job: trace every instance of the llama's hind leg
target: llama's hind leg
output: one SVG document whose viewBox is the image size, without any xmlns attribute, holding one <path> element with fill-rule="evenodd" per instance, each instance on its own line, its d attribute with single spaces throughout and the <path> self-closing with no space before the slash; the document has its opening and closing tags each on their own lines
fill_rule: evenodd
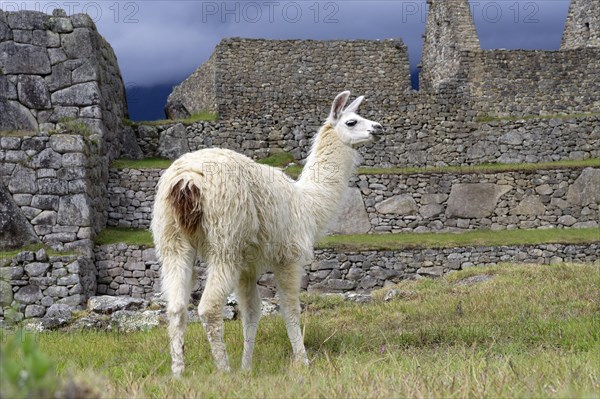
<svg viewBox="0 0 600 399">
<path fill-rule="evenodd" d="M 192 275 L 196 252 L 191 246 L 185 246 L 185 249 L 177 252 L 168 251 L 162 254 L 162 264 L 161 279 L 162 289 L 166 298 L 167 304 L 168 330 L 170 341 L 170 349 L 172 361 L 172 372 L 177 377 L 183 373 L 184 369 L 184 336 L 187 323 L 187 307 L 189 302 L 193 280 Z"/>
<path fill-rule="evenodd" d="M 294 264 L 281 268 L 275 269 L 275 277 L 277 282 L 281 308 L 286 324 L 287 333 L 291 343 L 293 352 L 294 363 L 299 364 L 308 365 L 309 363 L 306 353 L 300 321 L 301 310 L 299 296 L 300 291 L 302 267 L 299 265 Z"/>
<path fill-rule="evenodd" d="M 242 274 L 238 283 L 237 291 L 238 301 L 240 306 L 242 321 L 244 339 L 244 343 L 241 369 L 247 370 L 251 368 L 252 362 L 252 358 L 259 320 L 261 315 L 261 304 L 257 284 L 257 276 L 256 272 L 250 271 Z"/>
<path fill-rule="evenodd" d="M 226 298 L 232 291 L 238 279 L 239 273 L 237 268 L 227 266 L 210 264 L 209 271 L 205 288 L 198 308 L 198 312 L 206 332 L 217 368 L 222 371 L 230 371 L 229 363 L 225 345 L 223 338 L 224 329 L 223 316 L 223 309 Z"/>
</svg>

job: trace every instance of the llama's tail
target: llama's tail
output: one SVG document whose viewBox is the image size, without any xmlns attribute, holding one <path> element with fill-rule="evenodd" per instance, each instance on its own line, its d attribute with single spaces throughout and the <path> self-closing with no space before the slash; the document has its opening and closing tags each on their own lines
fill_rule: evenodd
<svg viewBox="0 0 600 399">
<path fill-rule="evenodd" d="M 202 209 L 201 204 L 202 194 L 200 188 L 194 183 L 193 179 L 187 179 L 182 176 L 173 186 L 168 195 L 168 200 L 174 212 L 179 226 L 187 235 L 194 235 L 197 231 L 200 225 L 202 217 Z"/>
</svg>

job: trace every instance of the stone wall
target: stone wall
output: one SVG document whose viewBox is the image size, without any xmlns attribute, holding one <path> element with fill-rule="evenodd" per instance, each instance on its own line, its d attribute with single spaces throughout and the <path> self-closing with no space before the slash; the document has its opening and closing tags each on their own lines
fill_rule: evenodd
<svg viewBox="0 0 600 399">
<path fill-rule="evenodd" d="M 166 116 L 171 119 L 178 119 L 188 117 L 195 113 L 206 112 L 217 113 L 216 82 L 216 70 L 215 66 L 217 55 L 217 51 L 215 51 L 207 62 L 201 65 L 196 71 L 180 84 L 176 86 L 168 97 L 165 112 Z"/>
<path fill-rule="evenodd" d="M 96 294 L 96 269 L 89 257 L 74 255 L 48 255 L 43 248 L 36 252 L 26 251 L 20 253 L 11 259 L 0 259 L 0 319 L 19 321 L 24 318 L 43 317 L 53 305 L 57 304 L 77 308 L 85 305 L 88 298 Z"/>
<path fill-rule="evenodd" d="M 526 228 L 597 227 L 600 219 L 600 169 L 563 169 L 494 173 L 437 173 L 415 174 L 359 175 L 351 180 L 350 185 L 349 198 L 342 212 L 343 218 L 352 218 L 355 222 L 349 230 L 337 227 L 342 220 L 332 226 L 333 231 L 341 234 L 374 232 L 437 232 L 460 231 L 472 229 L 491 229 L 496 230 Z M 133 169 L 116 170 L 112 168 L 109 189 L 110 200 L 108 225 L 148 229 L 150 225 L 155 188 L 162 171 L 158 169 L 137 170 Z"/>
<path fill-rule="evenodd" d="M 431 96 L 422 100 L 449 105 L 455 112 L 476 115 L 511 116 L 538 115 L 600 111 L 600 98 L 597 77 L 600 71 L 600 7 L 597 2 L 572 1 L 563 39 L 562 51 L 481 50 L 467 0 L 428 0 L 429 5 L 422 62 L 421 89 Z"/>
<path fill-rule="evenodd" d="M 432 120 L 425 122 L 416 116 L 416 111 L 407 111 L 405 116 L 381 120 L 386 129 L 381 141 L 373 145 L 367 145 L 360 148 L 363 166 L 394 166 L 401 167 L 453 165 L 474 165 L 488 163 L 548 162 L 573 159 L 600 158 L 600 116 L 545 119 L 507 120 L 480 123 L 444 120 Z M 137 126 L 135 130 L 139 145 L 147 158 L 159 156 L 174 159 L 185 152 L 211 147 L 222 147 L 231 149 L 256 159 L 263 158 L 274 152 L 287 151 L 299 160 L 305 159 L 309 152 L 312 138 L 323 122 L 314 116 L 307 115 L 302 118 L 292 119 L 283 123 L 276 123 L 271 119 L 252 121 L 238 119 L 218 122 L 198 122 L 191 125 Z M 184 132 L 175 135 L 174 131 Z"/>
<path fill-rule="evenodd" d="M 50 131 L 63 118 L 79 119 L 90 127 L 92 133 L 102 136 L 106 146 L 104 152 L 116 156 L 122 119 L 127 116 L 124 88 L 115 55 L 110 45 L 99 35 L 91 18 L 85 14 L 76 14 L 68 17 L 63 10 L 55 10 L 52 16 L 33 11 L 0 12 L 0 86 L 4 95 L 1 102 L 0 130 Z"/>
<path fill-rule="evenodd" d="M 217 109 L 220 119 L 248 117 L 261 118 L 269 116 L 276 119 L 295 118 L 308 112 L 324 119 L 327 115 L 334 95 L 344 90 L 366 95 L 368 102 L 376 104 L 376 112 L 383 107 L 392 109 L 402 103 L 403 93 L 411 88 L 407 47 L 399 40 L 374 41 L 370 40 L 331 41 L 297 40 L 266 40 L 230 38 L 222 40 L 215 50 L 208 67 L 202 66 L 172 94 L 167 105 L 181 102 L 191 113 L 206 110 L 205 99 L 212 99 L 212 73 L 213 67 Z M 203 87 L 200 91 L 191 93 L 186 88 Z"/>
<path fill-rule="evenodd" d="M 108 199 L 98 189 L 98 182 L 102 180 L 98 173 L 101 160 L 97 155 L 98 145 L 84 135 L 57 132 L 56 134 L 19 137 L 0 137 L 0 178 L 28 223 L 32 225 L 36 235 L 45 243 L 58 249 L 91 248 L 95 230 L 100 227 L 103 213 L 95 212 L 94 202 L 102 198 L 101 204 Z"/>
<path fill-rule="evenodd" d="M 426 24 L 426 31 L 422 56 L 422 70 L 420 76 L 420 88 L 425 91 L 432 92 L 439 91 L 442 85 L 447 84 L 461 78 L 464 68 L 462 64 L 461 52 L 465 50 L 480 50 L 480 44 L 468 3 L 463 0 L 427 0 L 429 8 Z"/>
<path fill-rule="evenodd" d="M 600 48 L 583 48 L 574 50 L 550 51 L 501 50 L 470 52 L 463 53 L 465 65 L 465 75 L 468 82 L 468 89 L 473 109 L 479 114 L 499 116 L 544 115 L 595 112 L 600 112 Z"/>
<path fill-rule="evenodd" d="M 91 239 L 106 223 L 108 164 L 119 155 L 122 140 L 123 120 L 127 115 L 124 87 L 115 55 L 111 47 L 97 31 L 91 18 L 84 14 L 66 15 L 65 11 L 56 9 L 51 16 L 36 11 L 0 12 L 0 86 L 2 94 L 0 98 L 0 172 L 3 184 L 28 221 L 34 225 L 35 232 L 42 241 L 59 249 L 69 246 L 87 246 L 91 252 Z"/>
<path fill-rule="evenodd" d="M 302 279 L 302 289 L 317 292 L 369 291 L 383 286 L 387 283 L 395 283 L 401 280 L 422 277 L 438 277 L 449 272 L 475 266 L 493 265 L 505 262 L 548 264 L 562 262 L 595 262 L 600 260 L 600 244 L 580 245 L 546 244 L 533 246 L 511 246 L 493 247 L 489 246 L 440 249 L 433 248 L 418 250 L 339 252 L 333 249 L 315 250 L 315 260 L 305 267 L 305 274 Z M 96 247 L 95 251 L 98 264 L 98 294 L 134 296 L 149 299 L 160 291 L 159 273 L 160 268 L 153 248 L 146 248 L 134 245 L 111 244 Z M 275 285 L 272 273 L 265 273 L 258 281 L 261 297 L 272 297 L 275 293 Z M 198 262 L 195 267 L 196 279 L 192 295 L 193 300 L 199 300 L 205 281 L 205 264 Z"/>
</svg>

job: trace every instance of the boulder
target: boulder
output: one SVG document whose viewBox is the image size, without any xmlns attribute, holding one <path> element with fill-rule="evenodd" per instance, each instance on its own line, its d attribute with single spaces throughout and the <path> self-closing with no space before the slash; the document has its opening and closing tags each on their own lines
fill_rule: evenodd
<svg viewBox="0 0 600 399">
<path fill-rule="evenodd" d="M 144 299 L 128 297 L 117 297 L 104 295 L 104 296 L 91 297 L 88 301 L 87 307 L 89 311 L 102 314 L 111 314 L 120 310 L 138 310 L 146 307 L 147 303 Z"/>
<path fill-rule="evenodd" d="M 8 282 L 0 280 L 0 307 L 8 306 L 12 303 L 13 299 L 13 294 L 12 287 Z"/>
<path fill-rule="evenodd" d="M 14 249 L 40 241 L 39 240 L 32 226 L 15 203 L 10 193 L 6 190 L 4 186 L 0 184 L 0 250 Z"/>
<path fill-rule="evenodd" d="M 514 215 L 542 215 L 546 212 L 546 208 L 542 202 L 539 196 L 535 195 L 530 195 L 523 198 L 519 204 L 510 212 Z"/>
<path fill-rule="evenodd" d="M 451 191 L 447 204 L 446 217 L 469 218 L 482 218 L 490 216 L 494 210 L 500 197 L 510 191 L 512 187 L 508 185 L 498 185 L 490 183 L 458 183 L 453 185 Z"/>
<path fill-rule="evenodd" d="M 135 160 L 143 159 L 144 155 L 137 141 L 135 133 L 131 127 L 125 126 L 122 132 L 121 139 L 121 152 L 120 156 L 123 158 Z"/>
<path fill-rule="evenodd" d="M 187 131 L 184 125 L 180 123 L 178 123 L 165 131 L 159 138 L 158 153 L 160 156 L 169 159 L 177 159 L 182 155 L 190 151 L 187 139 Z"/>
<path fill-rule="evenodd" d="M 43 329 L 48 330 L 52 330 L 58 328 L 67 324 L 72 320 L 72 315 L 71 306 L 64 304 L 54 304 L 49 307 L 41 321 Z"/>
<path fill-rule="evenodd" d="M 567 200 L 569 204 L 585 206 L 591 204 L 596 204 L 600 203 L 600 169 L 586 168 L 576 180 L 569 188 L 567 194 Z"/>
<path fill-rule="evenodd" d="M 375 205 L 377 212 L 384 214 L 407 215 L 415 215 L 418 210 L 417 204 L 411 195 L 404 194 L 395 196 L 394 196 L 386 200 Z"/>
<path fill-rule="evenodd" d="M 330 225 L 328 230 L 330 234 L 361 234 L 369 232 L 371 225 L 359 188 L 349 188 L 345 193 L 344 198 L 340 207 L 341 211 L 336 218 Z"/>
<path fill-rule="evenodd" d="M 158 326 L 160 323 L 160 311 L 147 310 L 142 312 L 138 312 L 127 310 L 116 310 L 111 318 L 110 327 L 116 330 L 125 332 L 140 331 L 146 331 Z"/>
<path fill-rule="evenodd" d="M 27 285 L 20 288 L 14 295 L 14 299 L 24 304 L 32 304 L 42 299 L 43 295 L 39 286 L 35 285 Z"/>
<path fill-rule="evenodd" d="M 191 116 L 190 112 L 187 109 L 179 100 L 169 99 L 166 105 L 164 110 L 166 115 L 168 119 L 183 119 L 187 118 Z"/>
</svg>

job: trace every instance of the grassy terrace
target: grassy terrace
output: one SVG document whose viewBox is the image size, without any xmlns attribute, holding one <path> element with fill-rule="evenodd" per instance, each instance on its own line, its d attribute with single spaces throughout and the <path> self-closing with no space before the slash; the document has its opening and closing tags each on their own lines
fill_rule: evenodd
<svg viewBox="0 0 600 399">
<path fill-rule="evenodd" d="M 374 250 L 397 250 L 415 248 L 446 248 L 470 246 L 503 246 L 560 243 L 577 244 L 600 243 L 600 228 L 585 229 L 509 230 L 499 231 L 479 230 L 462 233 L 418 233 L 384 234 L 342 235 L 326 237 L 317 244 L 317 248 L 333 248 L 341 250 L 359 251 Z M 133 245 L 148 246 L 153 245 L 150 231 L 145 230 L 118 228 L 107 228 L 100 233 L 96 240 L 99 245 L 119 243 L 121 242 Z"/>
<path fill-rule="evenodd" d="M 517 171 L 529 171 L 555 169 L 579 169 L 587 167 L 600 167 L 600 158 L 593 158 L 585 160 L 568 160 L 552 162 L 509 164 L 486 164 L 466 166 L 422 167 L 371 168 L 363 167 L 358 169 L 358 174 L 395 174 L 399 175 L 406 174 L 451 173 L 461 174 L 476 173 L 493 173 Z M 112 167 L 119 169 L 166 169 L 174 162 L 166 159 L 154 158 L 147 159 L 135 160 L 118 159 L 113 162 Z M 295 162 L 291 154 L 283 153 L 277 153 L 257 162 L 271 166 L 283 168 L 291 177 L 298 177 L 303 167 L 296 165 L 289 165 Z"/>
<path fill-rule="evenodd" d="M 390 302 L 382 301 L 384 291 L 375 292 L 370 304 L 347 302 L 336 296 L 303 295 L 304 308 L 302 318 L 305 345 L 312 364 L 309 368 L 290 367 L 291 349 L 281 316 L 266 316 L 260 320 L 252 372 L 239 371 L 243 338 L 240 320 L 225 321 L 224 336 L 233 370 L 229 375 L 216 372 L 204 330 L 199 322 L 191 324 L 186 333 L 185 355 L 186 371 L 180 380 L 171 379 L 167 332 L 164 326 L 145 332 L 92 331 L 50 332 L 32 335 L 27 346 L 7 334 L 0 344 L 0 397 L 12 398 L 67 397 L 52 393 L 70 383 L 71 397 L 112 398 L 315 398 L 597 398 L 600 394 L 600 313 L 598 301 L 600 289 L 600 265 L 563 264 L 559 265 L 504 265 L 461 271 L 443 278 L 401 282 L 396 288 L 400 294 Z M 472 275 L 490 275 L 489 281 L 473 284 L 464 284 Z M 27 370 L 28 383 L 22 384 L 23 373 L 19 370 Z"/>
<path fill-rule="evenodd" d="M 33 244 L 17 249 L 12 250 L 0 251 L 0 265 L 2 265 L 2 261 L 5 260 L 11 259 L 19 253 L 25 251 L 32 251 L 34 252 L 44 248 L 49 256 L 60 256 L 77 255 L 78 253 L 74 251 L 65 251 L 61 252 L 53 249 L 47 245 L 40 243 L 36 244 Z"/>
<path fill-rule="evenodd" d="M 513 116 L 503 116 L 503 117 L 488 115 L 481 116 L 476 118 L 476 122 L 487 123 L 485 122 L 502 121 L 532 120 L 535 119 L 575 119 L 580 118 L 595 117 L 600 116 L 600 113 L 578 113 L 576 114 L 565 114 L 543 115 L 535 115 Z"/>
<path fill-rule="evenodd" d="M 133 121 L 126 119 L 123 121 L 126 125 L 131 126 L 143 125 L 150 126 L 173 125 L 171 124 L 181 123 L 185 125 L 190 125 L 196 122 L 205 121 L 218 121 L 218 114 L 214 112 L 199 112 L 201 113 L 196 113 L 187 118 L 171 120 L 171 119 L 160 120 L 144 121 Z"/>
</svg>

